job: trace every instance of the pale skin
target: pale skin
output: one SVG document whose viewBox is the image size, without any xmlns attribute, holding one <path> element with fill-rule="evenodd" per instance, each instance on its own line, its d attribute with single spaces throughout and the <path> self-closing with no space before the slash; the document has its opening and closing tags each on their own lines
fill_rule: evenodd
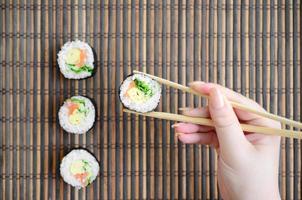
<svg viewBox="0 0 302 200">
<path fill-rule="evenodd" d="M 178 123 L 173 125 L 180 141 L 187 144 L 203 144 L 213 146 L 218 154 L 218 167 L 217 171 L 219 191 L 224 199 L 243 199 L 247 200 L 252 199 L 264 200 L 275 199 L 280 199 L 278 184 L 279 150 L 280 146 L 280 137 L 264 135 L 257 133 L 247 133 L 242 131 L 239 122 L 243 123 L 274 128 L 281 128 L 280 123 L 251 113 L 232 108 L 229 100 L 238 102 L 259 110 L 264 110 L 259 104 L 233 91 L 216 84 L 199 82 L 194 82 L 189 85 L 195 91 L 209 95 L 209 106 L 200 108 L 186 108 L 182 109 L 184 115 L 199 117 L 210 117 L 213 121 L 216 127 L 210 127 L 186 123 Z"/>
</svg>

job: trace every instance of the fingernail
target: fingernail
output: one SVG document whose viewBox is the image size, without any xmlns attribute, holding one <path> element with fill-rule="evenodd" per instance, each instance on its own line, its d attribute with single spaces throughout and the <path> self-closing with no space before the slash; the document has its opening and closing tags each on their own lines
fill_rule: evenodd
<svg viewBox="0 0 302 200">
<path fill-rule="evenodd" d="M 195 87 L 199 85 L 205 83 L 203 81 L 199 81 L 197 82 L 198 81 L 192 82 L 191 82 L 187 84 L 191 87 Z"/>
<path fill-rule="evenodd" d="M 188 86 L 192 87 L 194 84 L 194 82 L 190 82 L 189 84 L 188 82 Z"/>
<path fill-rule="evenodd" d="M 212 108 L 216 109 L 220 109 L 224 107 L 224 98 L 222 94 L 219 90 L 220 89 L 214 88 L 213 88 L 210 93 L 210 104 Z"/>
<path fill-rule="evenodd" d="M 179 136 L 178 138 L 179 134 L 179 133 L 176 132 L 174 136 L 174 141 L 176 144 L 179 140 Z"/>
<path fill-rule="evenodd" d="M 170 127 L 175 128 L 179 127 L 179 124 L 174 124 Z"/>
<path fill-rule="evenodd" d="M 175 137 L 177 137 L 177 138 L 183 134 L 184 133 L 176 132 L 175 133 Z"/>
<path fill-rule="evenodd" d="M 186 107 L 180 107 L 182 108 L 178 108 L 178 110 L 183 111 L 189 111 L 193 109 L 194 108 Z"/>
</svg>

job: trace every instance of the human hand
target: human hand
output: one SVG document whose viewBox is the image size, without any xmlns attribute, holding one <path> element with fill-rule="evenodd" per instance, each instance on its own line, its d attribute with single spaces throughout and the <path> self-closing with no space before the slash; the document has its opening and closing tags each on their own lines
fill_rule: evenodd
<svg viewBox="0 0 302 200">
<path fill-rule="evenodd" d="M 215 147 L 218 154 L 218 167 L 217 172 L 219 189 L 221 194 L 224 199 L 266 199 L 280 199 L 278 184 L 279 150 L 280 146 L 280 137 L 264 135 L 257 133 L 251 133 L 243 132 L 240 126 L 240 122 L 253 125 L 275 128 L 281 128 L 280 123 L 248 112 L 233 108 L 228 100 L 239 102 L 255 109 L 265 110 L 255 102 L 233 91 L 213 83 L 193 82 L 190 86 L 195 91 L 209 95 L 209 106 L 201 108 L 186 108 L 182 111 L 184 115 L 196 117 L 211 117 L 214 123 L 215 127 L 211 127 L 185 123 L 178 123 L 173 125 L 180 141 L 187 144 L 206 144 Z"/>
</svg>

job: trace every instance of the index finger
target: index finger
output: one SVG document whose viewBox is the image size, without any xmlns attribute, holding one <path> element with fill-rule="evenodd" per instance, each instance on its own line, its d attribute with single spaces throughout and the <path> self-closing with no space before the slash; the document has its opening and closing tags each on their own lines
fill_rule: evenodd
<svg viewBox="0 0 302 200">
<path fill-rule="evenodd" d="M 266 112 L 264 108 L 262 107 L 256 102 L 232 90 L 217 84 L 213 83 L 208 83 L 200 82 L 196 81 L 198 82 L 192 82 L 190 85 L 191 88 L 196 91 L 201 93 L 208 94 L 209 94 L 210 90 L 215 87 L 219 89 L 230 101 L 238 102 L 239 103 L 250 107 L 257 110 Z M 262 118 L 262 117 L 256 114 L 240 110 L 235 108 L 236 109 L 234 109 L 239 119 L 242 120 L 246 121 L 253 120 L 258 118 Z"/>
</svg>

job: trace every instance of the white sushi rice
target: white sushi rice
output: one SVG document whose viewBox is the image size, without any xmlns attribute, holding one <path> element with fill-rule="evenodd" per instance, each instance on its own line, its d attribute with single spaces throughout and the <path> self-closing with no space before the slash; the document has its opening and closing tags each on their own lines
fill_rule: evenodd
<svg viewBox="0 0 302 200">
<path fill-rule="evenodd" d="M 144 75 L 140 74 L 135 74 L 130 76 L 125 79 L 120 87 L 120 99 L 124 106 L 130 109 L 135 111 L 144 113 L 145 112 L 149 112 L 154 110 L 158 105 L 160 100 L 161 94 L 161 88 L 160 84 L 156 81 Z M 147 84 L 148 84 L 151 89 L 153 92 L 153 96 L 145 102 L 143 103 L 137 103 L 133 102 L 130 98 L 125 97 L 125 95 L 129 87 L 129 84 L 137 78 L 139 80 L 143 81 Z"/>
<path fill-rule="evenodd" d="M 92 48 L 86 43 L 79 40 L 75 40 L 77 41 L 73 41 L 65 43 L 61 49 L 58 54 L 58 59 L 57 59 L 61 73 L 63 74 L 65 78 L 72 79 L 82 79 L 91 76 L 91 73 L 86 71 L 84 71 L 80 73 L 76 73 L 72 71 L 66 63 L 66 57 L 68 50 L 72 48 L 76 48 L 85 49 L 85 50 L 87 54 L 86 60 L 86 64 L 87 64 L 93 68 L 94 68 L 93 62 L 94 64 L 94 58 Z"/>
<path fill-rule="evenodd" d="M 70 167 L 74 161 L 79 160 L 84 160 L 88 162 L 92 170 L 91 182 L 93 182 L 96 178 L 98 174 L 99 170 L 99 164 L 93 155 L 91 154 L 87 151 L 83 149 L 76 149 L 74 150 L 73 150 L 64 157 L 61 162 L 60 167 L 60 173 L 65 182 L 69 184 L 78 189 L 80 189 L 84 187 L 73 175 L 70 171 Z"/>
<path fill-rule="evenodd" d="M 86 101 L 85 102 L 85 109 L 86 107 L 89 111 L 86 117 L 78 124 L 77 125 L 70 123 L 69 118 L 69 110 L 67 105 L 67 101 L 65 101 L 63 105 L 61 107 L 58 114 L 59 120 L 59 122 L 62 128 L 66 131 L 70 133 L 78 134 L 82 134 L 87 132 L 93 125 L 95 120 L 95 110 L 94 106 L 91 101 L 87 98 L 82 96 L 74 96 L 70 98 L 75 98 Z"/>
</svg>

